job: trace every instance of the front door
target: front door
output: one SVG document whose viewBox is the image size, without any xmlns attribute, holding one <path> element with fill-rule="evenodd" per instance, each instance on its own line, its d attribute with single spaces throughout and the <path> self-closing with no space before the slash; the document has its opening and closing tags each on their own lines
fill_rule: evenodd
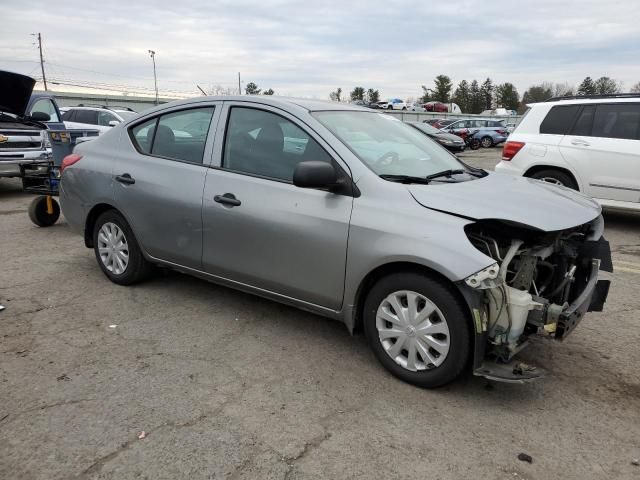
<svg viewBox="0 0 640 480">
<path fill-rule="evenodd" d="M 217 105 L 209 104 L 202 107 L 168 111 L 129 127 L 129 135 L 121 140 L 134 144 L 123 146 L 118 152 L 114 152 L 114 197 L 118 208 L 126 217 L 143 249 L 155 258 L 196 269 L 201 269 L 202 241 L 202 196 L 207 168 L 202 162 L 206 152 L 210 152 L 213 138 L 207 140 L 209 130 L 212 137 L 215 127 L 202 131 L 201 124 L 211 125 Z"/>
<path fill-rule="evenodd" d="M 340 308 L 343 296 L 348 234 L 353 198 L 317 189 L 301 189 L 292 184 L 293 171 L 299 162 L 311 160 L 331 162 L 339 169 L 338 164 L 295 118 L 265 106 L 243 106 L 231 103 L 223 115 L 227 118 L 225 139 L 221 154 L 220 168 L 211 169 L 207 174 L 203 205 L 204 240 L 203 269 L 212 274 L 281 295 L 335 310 Z"/>
</svg>

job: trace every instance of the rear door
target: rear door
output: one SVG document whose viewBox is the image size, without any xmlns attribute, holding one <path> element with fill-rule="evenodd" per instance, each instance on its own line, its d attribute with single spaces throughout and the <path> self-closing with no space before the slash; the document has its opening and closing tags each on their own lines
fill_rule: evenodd
<svg viewBox="0 0 640 480">
<path fill-rule="evenodd" d="M 153 257 L 176 264 L 196 269 L 201 269 L 202 241 L 202 197 L 207 167 L 204 158 L 210 158 L 217 118 L 221 103 L 208 102 L 195 106 L 175 108 L 134 124 L 127 129 L 128 136 L 121 141 L 125 142 L 114 162 L 114 195 L 117 206 L 124 214 L 145 251 Z M 204 131 L 191 127 L 204 121 L 213 126 Z"/>
<path fill-rule="evenodd" d="M 348 234 L 353 197 L 331 193 L 325 190 L 297 188 L 292 182 L 293 172 L 298 162 L 313 160 L 333 163 L 336 168 L 346 172 L 346 166 L 336 161 L 327 145 L 296 118 L 276 108 L 256 104 L 228 102 L 225 107 L 226 126 L 224 144 L 216 147 L 212 166 L 207 175 L 203 204 L 204 242 L 203 264 L 205 272 L 280 295 L 336 310 L 340 308 L 343 298 Z"/>
<path fill-rule="evenodd" d="M 563 156 L 579 171 L 583 181 L 583 191 L 594 198 L 630 202 L 640 202 L 640 103 L 587 104 L 582 108 L 573 128 L 563 139 L 561 144 Z"/>
</svg>

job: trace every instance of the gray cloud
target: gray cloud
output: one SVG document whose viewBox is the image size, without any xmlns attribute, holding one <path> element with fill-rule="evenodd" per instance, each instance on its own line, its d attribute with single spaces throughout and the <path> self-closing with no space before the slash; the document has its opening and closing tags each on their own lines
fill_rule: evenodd
<svg viewBox="0 0 640 480">
<path fill-rule="evenodd" d="M 357 84 L 380 89 L 385 96 L 418 96 L 421 84 L 431 84 L 434 75 L 445 73 L 455 80 L 492 77 L 495 82 L 512 81 L 522 91 L 532 83 L 544 81 L 578 83 L 585 76 L 609 75 L 622 81 L 627 88 L 640 79 L 640 28 L 640 3 L 634 0 L 618 1 L 615 8 L 603 1 L 479 1 L 305 2 L 282 0 L 270 1 L 134 1 L 114 0 L 94 4 L 72 0 L 58 3 L 33 1 L 16 8 L 3 8 L 3 24 L 8 26 L 0 31 L 0 68 L 38 75 L 37 53 L 29 33 L 40 31 L 44 37 L 48 76 L 64 81 L 147 89 L 152 87 L 151 62 L 146 51 L 151 48 L 157 52 L 159 83 L 161 90 L 196 94 L 195 84 L 206 87 L 217 84 L 229 87 L 237 86 L 236 73 L 241 70 L 243 78 L 283 94 L 324 97 L 336 86 L 348 90 Z"/>
</svg>

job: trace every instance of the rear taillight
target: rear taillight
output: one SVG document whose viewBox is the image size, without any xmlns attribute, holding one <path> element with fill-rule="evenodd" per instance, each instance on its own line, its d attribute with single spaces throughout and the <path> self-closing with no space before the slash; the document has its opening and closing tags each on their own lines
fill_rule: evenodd
<svg viewBox="0 0 640 480">
<path fill-rule="evenodd" d="M 506 130 L 501 129 L 497 129 L 496 132 L 497 133 L 501 135 L 505 135 L 507 133 Z"/>
<path fill-rule="evenodd" d="M 81 157 L 83 156 L 76 154 L 71 154 L 64 157 L 64 158 L 61 164 L 60 169 L 60 174 L 62 174 L 65 169 L 70 166 L 76 163 L 83 158 Z"/>
<path fill-rule="evenodd" d="M 504 161 L 508 161 L 512 160 L 515 155 L 525 146 L 525 142 L 509 141 L 505 143 L 503 148 L 502 159 Z"/>
</svg>

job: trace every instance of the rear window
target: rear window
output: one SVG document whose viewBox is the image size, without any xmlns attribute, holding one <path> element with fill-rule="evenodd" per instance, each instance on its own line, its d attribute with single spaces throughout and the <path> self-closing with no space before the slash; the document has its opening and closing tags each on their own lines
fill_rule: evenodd
<svg viewBox="0 0 640 480">
<path fill-rule="evenodd" d="M 546 134 L 565 135 L 570 130 L 574 123 L 577 115 L 581 107 L 580 105 L 568 105 L 566 106 L 556 106 L 552 107 L 541 124 L 540 129 L 540 134 Z"/>
</svg>

